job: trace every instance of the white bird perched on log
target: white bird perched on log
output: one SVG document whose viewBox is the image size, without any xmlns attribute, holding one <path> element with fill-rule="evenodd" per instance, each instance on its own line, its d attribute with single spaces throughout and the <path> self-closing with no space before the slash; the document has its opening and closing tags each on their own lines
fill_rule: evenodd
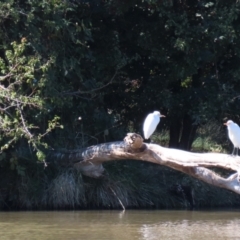
<svg viewBox="0 0 240 240">
<path fill-rule="evenodd" d="M 147 139 L 152 135 L 160 121 L 160 117 L 165 117 L 165 115 L 161 115 L 159 111 L 155 111 L 152 113 L 148 114 L 148 115 L 145 120 L 144 123 L 143 128 L 144 138 Z"/>
<path fill-rule="evenodd" d="M 235 149 L 236 147 L 237 151 L 237 156 L 238 154 L 238 148 L 240 148 L 240 126 L 239 128 L 238 124 L 234 123 L 232 120 L 228 120 L 224 125 L 226 125 L 228 129 L 228 134 L 229 138 L 233 144 L 234 146 L 233 150 L 232 155 L 234 155 Z"/>
</svg>

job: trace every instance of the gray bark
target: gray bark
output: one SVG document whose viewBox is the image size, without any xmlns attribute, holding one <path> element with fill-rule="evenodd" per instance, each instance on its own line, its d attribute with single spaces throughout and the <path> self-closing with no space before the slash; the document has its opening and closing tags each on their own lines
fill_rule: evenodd
<svg viewBox="0 0 240 240">
<path fill-rule="evenodd" d="M 84 174 L 93 177 L 99 177 L 103 174 L 104 170 L 102 163 L 115 160 L 123 160 L 128 159 L 145 161 L 169 167 L 187 174 L 212 185 L 230 190 L 240 195 L 240 183 L 238 177 L 238 171 L 240 168 L 240 157 L 217 153 L 195 153 L 174 149 L 162 147 L 156 144 L 150 144 L 144 143 L 142 138 L 140 135 L 133 133 L 128 133 L 123 141 L 100 144 L 83 149 L 64 152 L 52 152 L 49 157 L 51 162 L 54 161 L 62 165 L 72 165 Z M 212 170 L 208 169 L 210 167 L 216 167 L 235 171 L 235 173 L 226 178 L 220 176 Z"/>
</svg>

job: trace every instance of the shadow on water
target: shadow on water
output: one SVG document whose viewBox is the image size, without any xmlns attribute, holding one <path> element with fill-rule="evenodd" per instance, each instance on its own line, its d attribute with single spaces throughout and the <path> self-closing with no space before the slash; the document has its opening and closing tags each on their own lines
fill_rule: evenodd
<svg viewBox="0 0 240 240">
<path fill-rule="evenodd" d="M 240 224 L 240 209 L 213 211 L 209 210 L 201 211 L 144 211 L 135 210 L 125 211 L 61 211 L 39 212 L 0 212 L 0 224 L 1 240 L 6 239 L 86 239 L 103 239 L 108 240 L 122 239 L 126 240 L 139 239 L 145 240 L 164 239 L 182 239 L 186 240 L 195 239 L 195 240 L 202 239 L 206 240 L 211 239 L 240 239 L 240 231 L 237 230 Z"/>
</svg>

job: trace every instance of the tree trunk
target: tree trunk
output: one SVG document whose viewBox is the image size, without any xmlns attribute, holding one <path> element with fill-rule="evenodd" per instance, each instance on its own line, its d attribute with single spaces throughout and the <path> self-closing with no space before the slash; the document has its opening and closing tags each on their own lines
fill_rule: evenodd
<svg viewBox="0 0 240 240">
<path fill-rule="evenodd" d="M 183 121 L 176 119 L 170 126 L 170 136 L 169 147 L 174 148 L 176 148 L 189 151 L 191 148 L 197 129 L 197 125 L 193 125 L 193 123 L 191 117 L 187 114 L 185 114 L 182 120 Z"/>
<path fill-rule="evenodd" d="M 183 119 L 182 126 L 182 131 L 181 138 L 179 144 L 179 149 L 186 150 L 188 151 L 191 150 L 191 147 L 194 140 L 195 134 L 197 130 L 197 125 L 193 125 L 193 123 L 191 117 L 187 114 L 186 113 Z"/>
<path fill-rule="evenodd" d="M 178 120 L 173 122 L 172 123 L 170 126 L 170 134 L 169 147 L 172 148 L 179 148 L 179 142 L 181 130 L 181 125 L 182 127 L 181 121 Z"/>
<path fill-rule="evenodd" d="M 182 172 L 212 185 L 230 190 L 240 195 L 240 186 L 238 176 L 238 171 L 240 168 L 240 157 L 217 153 L 193 153 L 181 150 L 166 148 L 160 146 L 156 144 L 149 144 L 143 143 L 143 139 L 140 135 L 133 133 L 128 133 L 124 140 L 124 141 L 101 144 L 93 146 L 83 149 L 65 152 L 54 151 L 49 154 L 49 162 L 53 162 L 64 165 L 73 165 L 84 174 L 93 177 L 97 177 L 101 176 L 104 170 L 102 163 L 108 161 L 129 159 L 146 161 L 166 166 Z M 232 174 L 227 178 L 221 177 L 212 170 L 208 169 L 208 167 L 216 167 L 237 172 Z"/>
</svg>

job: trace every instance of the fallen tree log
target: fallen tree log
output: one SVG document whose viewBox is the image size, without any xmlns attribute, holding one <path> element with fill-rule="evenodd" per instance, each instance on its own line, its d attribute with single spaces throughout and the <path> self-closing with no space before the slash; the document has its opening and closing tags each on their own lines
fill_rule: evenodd
<svg viewBox="0 0 240 240">
<path fill-rule="evenodd" d="M 156 144 L 150 144 L 144 143 L 142 137 L 135 133 L 128 133 L 123 141 L 100 144 L 88 147 L 88 148 L 64 152 L 54 151 L 49 155 L 48 162 L 57 161 L 57 164 L 66 165 L 72 165 L 84 174 L 93 177 L 101 177 L 104 171 L 102 163 L 115 160 L 124 160 L 128 159 L 145 161 L 169 167 L 178 171 L 180 171 L 205 182 L 212 185 L 230 190 L 240 195 L 240 185 L 238 173 L 240 169 L 240 157 L 218 153 L 195 153 L 174 149 L 162 147 Z M 208 167 L 215 167 L 230 170 L 234 172 L 226 178 L 219 175 Z"/>
</svg>

